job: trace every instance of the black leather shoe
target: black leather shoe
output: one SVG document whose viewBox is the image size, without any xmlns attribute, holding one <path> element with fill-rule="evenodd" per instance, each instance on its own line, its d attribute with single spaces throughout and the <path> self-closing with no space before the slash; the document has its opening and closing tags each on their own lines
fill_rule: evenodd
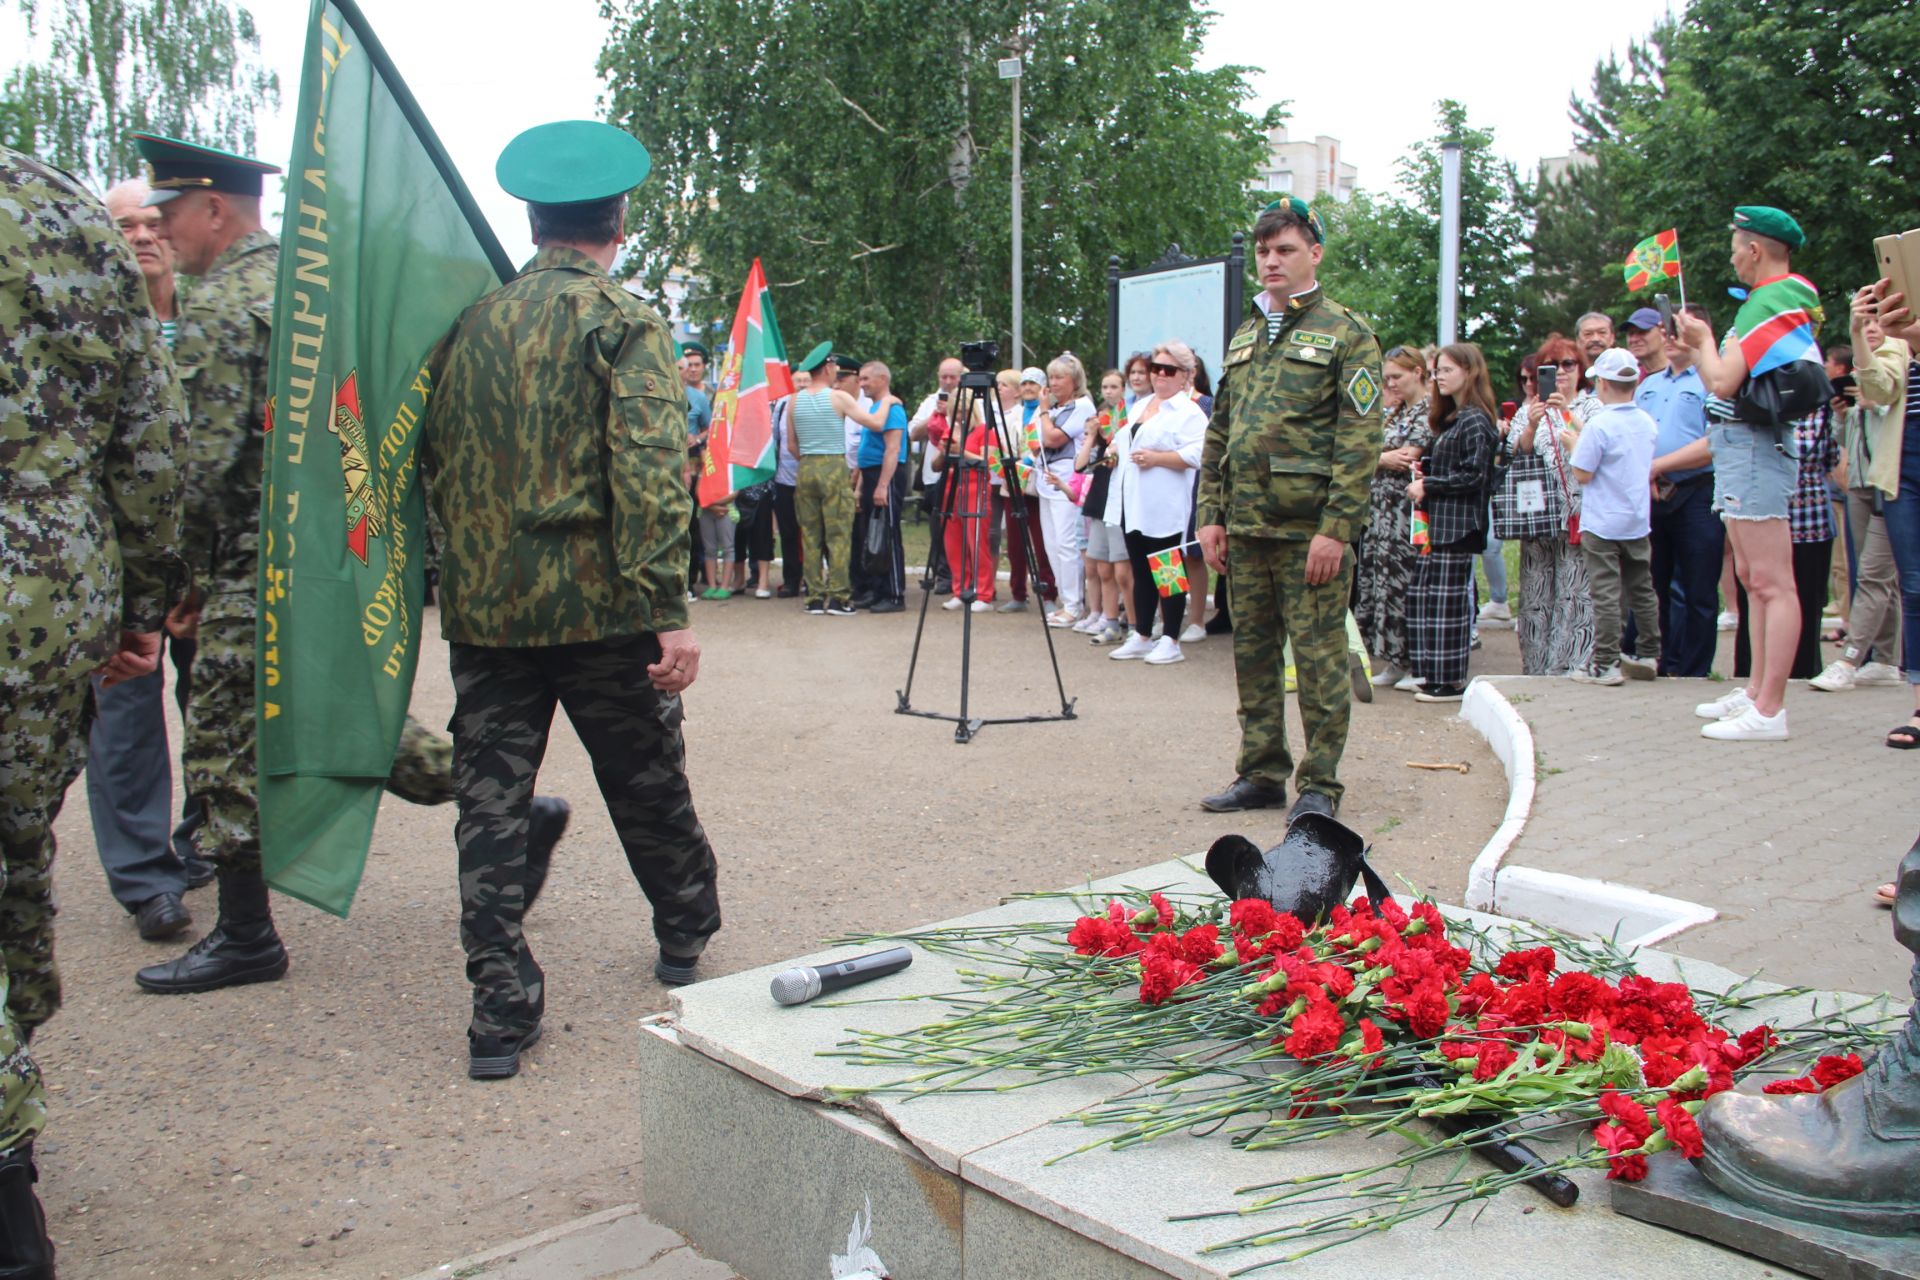
<svg viewBox="0 0 1920 1280">
<path fill-rule="evenodd" d="M 143 940 L 160 941 L 176 936 L 191 925 L 192 919 L 179 894 L 167 891 L 139 904 L 135 914 L 138 931 Z"/>
<path fill-rule="evenodd" d="M 903 602 L 896 600 L 880 600 L 869 606 L 869 612 L 875 614 L 887 614 L 904 612 L 905 607 Z"/>
<path fill-rule="evenodd" d="M 788 599 L 797 598 L 800 593 L 799 588 L 785 585 L 784 584 L 775 590 L 775 597 L 782 599 Z"/>
<path fill-rule="evenodd" d="M 555 797 L 535 797 L 531 803 L 527 849 L 527 870 L 525 888 L 525 909 L 529 911 L 542 890 L 550 869 L 552 852 L 568 826 L 571 811 L 568 802 Z"/>
<path fill-rule="evenodd" d="M 141 989 L 158 994 L 198 993 L 233 986 L 278 980 L 288 971 L 288 956 L 275 931 L 268 904 L 266 882 L 260 873 L 221 872 L 219 879 L 219 918 L 213 930 L 178 959 L 139 970 L 134 977 Z"/>
<path fill-rule="evenodd" d="M 686 957 L 670 955 L 663 951 L 657 957 L 654 969 L 655 978 L 664 985 L 673 986 L 690 985 L 699 979 L 696 971 L 699 956 Z"/>
<path fill-rule="evenodd" d="M 216 869 L 212 864 L 201 858 L 193 857 L 184 860 L 187 880 L 187 888 L 191 890 L 199 888 L 213 882 L 217 877 Z"/>
<path fill-rule="evenodd" d="M 33 1188 L 38 1179 L 30 1141 L 0 1160 L 0 1277 L 4 1280 L 54 1280 L 54 1246 L 47 1232 L 44 1213 Z"/>
<path fill-rule="evenodd" d="M 1324 793 L 1315 791 L 1302 791 L 1297 797 L 1288 814 L 1289 823 L 1307 813 L 1317 813 L 1331 818 L 1335 816 L 1337 809 L 1337 802 Z"/>
<path fill-rule="evenodd" d="M 1237 779 L 1220 793 L 1204 797 L 1201 802 L 1203 808 L 1213 812 L 1235 812 L 1252 809 L 1279 808 L 1286 803 L 1286 790 L 1284 786 L 1261 783 L 1243 777 Z"/>
<path fill-rule="evenodd" d="M 469 1035 L 470 1052 L 468 1073 L 470 1078 L 477 1080 L 504 1079 L 518 1074 L 520 1055 L 538 1042 L 542 1034 L 542 1026 L 537 1022 L 530 1031 L 516 1036 L 498 1037 Z"/>
</svg>

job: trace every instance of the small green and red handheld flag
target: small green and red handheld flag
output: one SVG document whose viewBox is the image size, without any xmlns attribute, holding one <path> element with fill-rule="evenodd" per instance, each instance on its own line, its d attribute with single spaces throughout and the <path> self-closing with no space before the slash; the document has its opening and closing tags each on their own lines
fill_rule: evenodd
<svg viewBox="0 0 1920 1280">
<path fill-rule="evenodd" d="M 1189 580 L 1186 572 L 1182 548 L 1177 547 L 1149 554 L 1148 565 L 1159 596 L 1166 597 L 1187 592 L 1189 588 Z"/>
<path fill-rule="evenodd" d="M 1641 241 L 1630 251 L 1623 267 L 1627 291 L 1633 292 L 1645 289 L 1667 278 L 1681 276 L 1682 267 L 1677 242 L 1677 229 L 1669 229 Z"/>
</svg>

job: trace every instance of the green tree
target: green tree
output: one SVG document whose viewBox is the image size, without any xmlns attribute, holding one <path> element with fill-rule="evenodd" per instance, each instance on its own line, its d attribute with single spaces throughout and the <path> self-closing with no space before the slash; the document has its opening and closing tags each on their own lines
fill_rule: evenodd
<svg viewBox="0 0 1920 1280">
<path fill-rule="evenodd" d="M 1142 266 L 1175 241 L 1194 253 L 1224 252 L 1232 231 L 1248 226 L 1256 199 L 1247 189 L 1265 152 L 1264 120 L 1249 113 L 1242 68 L 1195 69 L 1209 16 L 1180 0 L 928 0 L 908 7 L 857 0 L 615 0 L 600 69 L 608 76 L 608 116 L 651 148 L 657 176 L 635 196 L 633 270 L 652 288 L 677 264 L 705 279 L 707 294 L 690 305 L 696 321 L 727 318 L 752 257 L 764 258 L 790 349 L 824 339 L 921 379 L 963 339 L 998 337 L 1004 365 L 1035 363 L 1072 348 L 1094 366 L 1105 351 L 1107 257 Z M 1010 106 L 995 61 L 1023 56 L 1024 352 L 1010 351 Z"/>
<path fill-rule="evenodd" d="M 1530 204 L 1512 164 L 1495 153 L 1493 131 L 1472 126 L 1461 103 L 1446 99 L 1437 104 L 1437 134 L 1417 145 L 1398 162 L 1399 178 L 1408 194 L 1320 204 L 1321 215 L 1328 220 L 1328 246 L 1321 273 L 1330 296 L 1360 311 L 1374 323 L 1384 345 L 1432 343 L 1438 333 L 1438 301 L 1442 144 L 1451 138 L 1462 143 L 1459 329 L 1461 340 L 1479 344 L 1499 380 L 1523 348 L 1521 289 L 1528 262 Z"/>
<path fill-rule="evenodd" d="M 256 112 L 279 104 L 279 77 L 259 62 L 259 38 L 249 10 L 228 0 L 0 0 L 0 20 L 22 20 L 40 57 L 16 63 L 0 83 L 0 142 L 41 156 L 105 185 L 136 171 L 139 158 L 126 137 L 132 131 L 150 131 L 246 152 L 254 146 Z"/>
<path fill-rule="evenodd" d="M 1731 308 L 1724 288 L 1735 283 L 1725 262 L 1730 212 L 1739 204 L 1772 204 L 1794 213 L 1810 239 L 1793 264 L 1821 287 L 1830 337 L 1844 329 L 1849 290 L 1873 278 L 1872 239 L 1914 223 L 1910 181 L 1898 172 L 1902 159 L 1920 153 L 1920 105 L 1912 91 L 1911 68 L 1920 63 L 1920 23 L 1902 0 L 1692 0 L 1683 17 L 1665 22 L 1631 48 L 1625 65 L 1611 59 L 1597 68 L 1591 95 L 1572 104 L 1581 147 L 1595 162 L 1575 183 L 1541 192 L 1540 223 L 1554 238 L 1535 245 L 1562 296 L 1614 301 L 1616 312 L 1628 305 L 1618 264 L 1636 240 L 1670 226 L 1678 229 L 1691 300 L 1707 302 L 1723 325 Z"/>
</svg>

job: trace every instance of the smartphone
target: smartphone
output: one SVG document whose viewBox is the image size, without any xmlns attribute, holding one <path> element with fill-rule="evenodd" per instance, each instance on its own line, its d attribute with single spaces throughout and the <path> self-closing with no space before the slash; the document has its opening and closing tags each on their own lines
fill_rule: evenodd
<svg viewBox="0 0 1920 1280">
<path fill-rule="evenodd" d="M 1669 338 L 1678 340 L 1677 321 L 1669 297 L 1664 294 L 1655 294 L 1655 305 L 1660 314 L 1662 331 Z"/>
<path fill-rule="evenodd" d="M 1854 392 L 1856 385 L 1855 375 L 1850 373 L 1831 379 L 1832 397 L 1837 398 L 1854 398 Z"/>
<path fill-rule="evenodd" d="M 1874 244 L 1876 261 L 1879 265 L 1880 275 L 1891 280 L 1890 292 L 1905 294 L 1909 308 L 1914 305 L 1914 286 L 1920 286 L 1920 228 L 1908 232 L 1876 238 Z"/>
<path fill-rule="evenodd" d="M 949 392 L 943 390 L 938 393 L 938 401 L 943 402 L 947 401 L 949 398 Z"/>
<path fill-rule="evenodd" d="M 1518 411 L 1518 403 L 1508 400 L 1501 403 L 1500 409 L 1502 422 L 1510 421 Z"/>
<path fill-rule="evenodd" d="M 1539 400 L 1545 402 L 1557 392 L 1557 381 L 1558 369 L 1555 365 L 1542 364 L 1536 371 Z"/>
</svg>

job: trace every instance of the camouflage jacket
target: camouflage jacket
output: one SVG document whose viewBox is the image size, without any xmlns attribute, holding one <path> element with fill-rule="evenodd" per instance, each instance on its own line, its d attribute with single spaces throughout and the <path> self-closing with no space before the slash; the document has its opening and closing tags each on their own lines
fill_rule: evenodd
<svg viewBox="0 0 1920 1280">
<path fill-rule="evenodd" d="M 185 579 L 177 553 L 179 480 L 175 459 L 185 448 L 185 423 L 177 380 L 135 260 L 107 212 L 73 178 L 0 146 L 0 585 L 0 685 L 35 679 L 46 672 L 83 673 L 115 652 L 120 629 L 156 631 Z"/>
<path fill-rule="evenodd" d="M 268 365 L 279 246 L 266 231 L 253 231 L 229 246 L 183 299 L 173 352 L 186 395 L 190 415 L 182 541 L 196 588 L 204 594 L 203 617 L 209 620 L 255 616 L 264 431 L 268 400 Z"/>
<path fill-rule="evenodd" d="M 468 308 L 428 360 L 433 384 L 423 435 L 430 499 L 447 537 L 440 551 L 442 633 L 448 641 L 510 648 L 565 644 L 687 627 L 686 586 L 691 498 L 682 477 L 687 455 L 687 404 L 667 326 L 658 314 L 616 283 L 591 258 L 567 247 L 546 247 L 517 277 Z"/>
<path fill-rule="evenodd" d="M 1351 544 L 1358 540 L 1368 521 L 1370 482 L 1376 468 L 1383 428 L 1380 413 L 1380 348 L 1368 325 L 1316 289 L 1291 303 L 1277 339 L 1267 342 L 1267 317 L 1256 308 L 1229 341 L 1205 442 L 1197 506 L 1197 525 L 1224 525 L 1230 535 L 1302 540 L 1321 534 Z"/>
</svg>

